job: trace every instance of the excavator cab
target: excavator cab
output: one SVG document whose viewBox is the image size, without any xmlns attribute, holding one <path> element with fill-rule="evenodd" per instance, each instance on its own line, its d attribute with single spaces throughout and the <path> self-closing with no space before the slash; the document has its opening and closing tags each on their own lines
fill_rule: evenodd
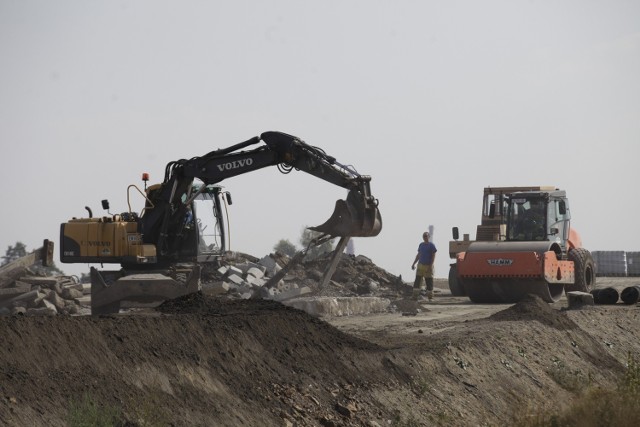
<svg viewBox="0 0 640 427">
<path fill-rule="evenodd" d="M 211 262 L 228 250 L 228 223 L 226 213 L 226 206 L 231 204 L 231 198 L 229 192 L 224 192 L 219 185 L 211 185 L 193 184 L 193 191 L 194 196 L 187 204 L 183 224 L 176 234 L 178 240 L 180 259 L 190 259 L 200 262 Z"/>
</svg>

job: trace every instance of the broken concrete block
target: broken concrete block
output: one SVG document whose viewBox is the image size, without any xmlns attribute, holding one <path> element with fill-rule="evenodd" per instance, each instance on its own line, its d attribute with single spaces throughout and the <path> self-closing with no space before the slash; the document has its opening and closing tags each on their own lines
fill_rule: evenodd
<svg viewBox="0 0 640 427">
<path fill-rule="evenodd" d="M 266 270 L 265 271 L 268 276 L 274 276 L 277 272 L 281 270 L 281 268 L 274 259 L 270 256 L 266 256 L 264 257 L 258 261 L 258 264 L 263 266 Z"/>
<path fill-rule="evenodd" d="M 42 302 L 46 297 L 50 291 L 49 292 L 41 291 L 36 291 L 36 295 L 31 300 L 27 300 L 28 302 L 27 308 L 34 308 L 42 306 Z"/>
<path fill-rule="evenodd" d="M 265 267 L 257 262 L 249 262 L 250 269 L 251 268 L 256 268 L 260 270 L 264 273 L 266 271 L 266 267 Z"/>
<path fill-rule="evenodd" d="M 592 294 L 584 292 L 577 291 L 573 291 L 566 294 L 568 302 L 568 308 L 570 309 L 575 308 L 579 308 L 585 306 L 594 306 L 594 298 Z"/>
<path fill-rule="evenodd" d="M 260 264 L 248 261 L 241 264 L 235 265 L 242 270 L 244 274 L 248 274 L 253 270 L 259 270 L 260 272 L 261 273 L 250 273 L 255 275 L 257 276 L 255 277 L 262 277 L 262 276 L 267 269 L 266 268 L 266 267 Z"/>
<path fill-rule="evenodd" d="M 279 291 L 287 291 L 291 288 L 290 287 L 289 283 L 288 283 L 283 280 L 282 280 L 276 285 L 276 289 Z"/>
<path fill-rule="evenodd" d="M 276 289 L 270 288 L 266 288 L 262 287 L 259 291 L 259 295 L 262 299 L 266 299 L 270 300 L 275 298 L 274 297 L 277 293 Z"/>
<path fill-rule="evenodd" d="M 240 275 L 233 273 L 228 276 L 227 279 L 229 281 L 236 284 L 237 285 L 244 283 L 244 280 L 241 275 Z"/>
<path fill-rule="evenodd" d="M 246 274 L 247 270 L 248 270 L 249 266 L 248 262 L 245 261 L 245 262 L 237 264 L 234 264 L 234 267 L 240 269 L 243 275 Z"/>
<path fill-rule="evenodd" d="M 260 278 L 264 277 L 264 270 L 260 268 L 256 267 L 252 267 L 247 270 L 247 275 L 250 275 L 256 278 Z"/>
<path fill-rule="evenodd" d="M 66 307 L 65 300 L 59 294 L 54 291 L 49 293 L 45 300 L 49 302 L 59 311 Z"/>
<path fill-rule="evenodd" d="M 58 283 L 58 278 L 54 277 L 27 276 L 25 276 L 20 278 L 21 281 L 28 283 L 31 285 L 39 285 L 48 288 Z"/>
<path fill-rule="evenodd" d="M 26 314 L 27 309 L 25 307 L 21 307 L 20 306 L 16 307 L 12 307 L 14 308 L 11 310 L 11 315 L 22 315 Z"/>
<path fill-rule="evenodd" d="M 221 266 L 221 267 L 217 269 L 217 271 L 220 275 L 224 276 L 228 271 L 229 270 L 228 266 Z"/>
<path fill-rule="evenodd" d="M 55 285 L 50 286 L 50 289 L 54 291 L 56 294 L 61 295 L 62 293 L 63 286 L 59 283 L 53 284 Z"/>
<path fill-rule="evenodd" d="M 214 282 L 210 283 L 202 283 L 202 292 L 208 295 L 218 295 L 226 293 L 231 289 L 229 283 L 225 282 Z"/>
<path fill-rule="evenodd" d="M 66 289 L 74 289 L 78 291 L 83 292 L 84 290 L 84 285 L 80 283 L 65 283 L 67 284 L 62 283 L 61 286 L 61 290 Z"/>
<path fill-rule="evenodd" d="M 21 301 L 29 302 L 34 299 L 38 297 L 39 292 L 35 290 L 0 300 L 0 306 L 10 307 L 16 304 L 16 302 Z"/>
<path fill-rule="evenodd" d="M 369 292 L 375 292 L 379 290 L 380 286 L 380 285 L 377 281 L 373 280 L 371 280 L 368 282 Z"/>
<path fill-rule="evenodd" d="M 83 297 L 84 295 L 83 291 L 80 291 L 76 289 L 70 288 L 63 288 L 61 294 L 62 298 L 67 299 L 78 299 Z"/>
<path fill-rule="evenodd" d="M 0 299 L 3 299 L 19 295 L 31 291 L 31 285 L 23 282 L 16 281 L 14 287 L 0 288 Z"/>
<path fill-rule="evenodd" d="M 53 310 L 57 312 L 58 311 L 54 304 L 50 302 L 47 298 L 48 296 L 44 299 L 42 300 L 42 304 L 44 308 L 49 308 L 47 309 Z M 51 292 L 51 294 L 54 294 L 54 292 Z"/>
<path fill-rule="evenodd" d="M 234 274 L 241 277 L 244 275 L 244 272 L 239 268 L 235 266 L 231 265 L 232 266 L 228 266 L 228 271 L 227 273 L 229 276 Z"/>
<path fill-rule="evenodd" d="M 257 278 L 250 274 L 248 274 L 245 279 L 246 283 L 256 287 L 263 287 L 266 282 L 267 281 L 261 278 Z"/>
<path fill-rule="evenodd" d="M 89 295 L 83 295 L 81 298 L 77 298 L 73 301 L 67 301 L 74 305 L 75 305 L 77 301 L 77 304 L 84 306 L 90 306 L 91 304 L 91 296 Z"/>
</svg>

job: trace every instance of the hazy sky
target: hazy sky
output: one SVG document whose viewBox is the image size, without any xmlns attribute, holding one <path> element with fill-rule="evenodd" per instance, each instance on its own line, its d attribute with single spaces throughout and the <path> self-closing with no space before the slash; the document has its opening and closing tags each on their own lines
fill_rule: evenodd
<svg viewBox="0 0 640 427">
<path fill-rule="evenodd" d="M 138 1 L 0 0 L 0 186 L 2 197 L 0 252 L 20 240 L 33 250 L 46 238 L 56 241 L 57 260 L 60 224 L 75 216 L 86 216 L 85 205 L 102 215 L 100 200 L 109 198 L 112 212 L 127 211 L 127 185 L 140 183 L 141 172 L 149 172 L 154 183 L 162 180 L 166 163 L 226 147 L 271 129 L 293 134 L 372 177 L 371 190 L 380 202 L 384 228 L 378 237 L 355 239 L 356 252 L 370 257 L 379 266 L 412 281 L 411 266 L 422 232 L 432 223 L 437 253 L 436 276 L 448 276 L 448 243 L 453 225 L 474 236 L 484 186 L 553 185 L 568 191 L 574 226 L 588 249 L 640 251 L 640 196 L 640 4 L 637 0 L 461 1 L 394 0 L 330 1 Z M 284 176 L 274 167 L 221 182 L 233 195 L 231 249 L 262 257 L 283 237 L 297 244 L 303 226 L 320 224 L 330 216 L 336 199 L 345 197 L 347 191 L 299 171 Z M 68 275 L 88 271 L 88 266 L 57 263 Z"/>
</svg>

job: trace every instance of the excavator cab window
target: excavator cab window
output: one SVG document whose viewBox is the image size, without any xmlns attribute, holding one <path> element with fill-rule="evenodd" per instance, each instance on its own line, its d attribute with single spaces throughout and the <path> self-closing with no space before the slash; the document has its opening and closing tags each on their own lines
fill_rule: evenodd
<svg viewBox="0 0 640 427">
<path fill-rule="evenodd" d="M 227 242 L 225 234 L 225 225 L 226 221 L 222 204 L 229 201 L 230 197 L 228 192 L 224 192 L 226 200 L 223 201 L 220 187 L 214 186 L 209 186 L 206 190 L 201 192 L 193 201 L 193 207 L 198 237 L 198 257 L 219 255 L 227 249 Z"/>
</svg>

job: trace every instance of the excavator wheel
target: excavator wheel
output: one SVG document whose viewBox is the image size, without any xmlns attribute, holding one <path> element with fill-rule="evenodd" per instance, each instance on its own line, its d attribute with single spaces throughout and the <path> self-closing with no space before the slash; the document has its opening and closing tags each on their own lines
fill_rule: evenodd
<svg viewBox="0 0 640 427">
<path fill-rule="evenodd" d="M 577 248 L 569 251 L 568 255 L 568 259 L 574 262 L 575 278 L 575 282 L 565 286 L 565 292 L 577 291 L 590 292 L 595 286 L 596 281 L 595 266 L 591 253 L 587 250 L 583 248 Z"/>
<path fill-rule="evenodd" d="M 457 266 L 456 264 L 451 264 L 450 267 L 448 279 L 448 283 L 452 296 L 466 296 L 465 290 L 460 278 L 458 277 Z"/>
</svg>

